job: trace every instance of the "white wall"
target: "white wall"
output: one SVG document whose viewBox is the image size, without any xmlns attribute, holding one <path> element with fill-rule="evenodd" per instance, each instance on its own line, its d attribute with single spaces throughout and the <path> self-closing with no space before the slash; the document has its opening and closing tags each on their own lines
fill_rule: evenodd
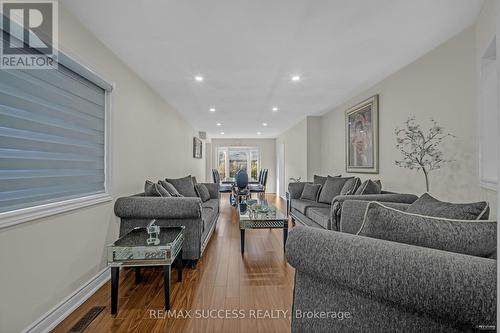
<svg viewBox="0 0 500 333">
<path fill-rule="evenodd" d="M 437 48 L 323 116 L 322 123 L 322 173 L 327 174 L 345 174 L 345 135 L 344 112 L 351 106 L 375 94 L 379 94 L 380 175 L 360 175 L 364 178 L 381 179 L 385 189 L 420 194 L 425 191 L 425 183 L 422 175 L 410 170 L 397 167 L 393 161 L 400 158 L 400 153 L 396 150 L 394 129 L 402 124 L 410 116 L 416 116 L 418 122 L 427 125 L 430 119 L 434 119 L 448 131 L 456 135 L 455 139 L 448 140 L 444 147 L 445 156 L 455 161 L 430 174 L 430 193 L 443 200 L 458 201 L 468 201 L 487 200 L 493 205 L 493 215 L 495 215 L 496 197 L 489 191 L 480 188 L 478 174 L 478 158 L 477 125 L 478 119 L 476 51 L 475 27 L 470 27 Z"/>
<path fill-rule="evenodd" d="M 284 144 L 285 152 L 284 171 L 285 177 L 285 191 L 287 191 L 290 176 L 291 177 L 295 178 L 300 177 L 303 181 L 307 179 L 308 175 L 307 168 L 307 160 L 308 156 L 307 151 L 307 119 L 304 119 L 280 135 L 276 140 L 276 145 Z"/>
<path fill-rule="evenodd" d="M 307 126 L 307 179 L 312 180 L 315 174 L 321 174 L 321 151 L 322 147 L 321 136 L 321 132 L 322 124 L 321 126 L 322 117 L 313 116 L 309 116 L 306 118 Z"/>
<path fill-rule="evenodd" d="M 239 147 L 243 146 L 254 147 L 258 147 L 260 151 L 261 168 L 268 168 L 268 174 L 266 192 L 271 193 L 276 193 L 276 139 L 211 139 L 212 158 L 213 162 L 217 162 L 215 155 L 218 147 Z M 210 169 L 215 168 L 217 166 L 213 163 Z"/>
<path fill-rule="evenodd" d="M 13 227 L 0 230 L 0 329 L 2 333 L 19 332 L 25 328 L 90 279 L 106 266 L 105 257 L 105 245 L 114 240 L 118 233 L 118 220 L 113 213 L 113 203 L 109 202 L 29 222 Z M 175 177 L 193 173 L 200 181 L 205 178 L 205 160 L 192 158 L 192 137 L 197 133 L 181 117 L 127 67 L 89 33 L 79 22 L 60 6 L 59 45 L 63 50 L 117 85 L 113 94 L 112 139 L 112 169 L 111 173 L 112 197 L 116 197 L 141 192 L 145 178 L 156 180 L 167 176 Z"/>
</svg>

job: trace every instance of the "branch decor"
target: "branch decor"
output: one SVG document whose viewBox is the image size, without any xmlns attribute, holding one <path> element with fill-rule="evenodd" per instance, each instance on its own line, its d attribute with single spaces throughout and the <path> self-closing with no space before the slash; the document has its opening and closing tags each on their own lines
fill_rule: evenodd
<svg viewBox="0 0 500 333">
<path fill-rule="evenodd" d="M 434 170 L 440 169 L 443 165 L 452 161 L 444 158 L 441 145 L 446 139 L 456 136 L 445 132 L 443 127 L 439 126 L 435 120 L 431 119 L 432 126 L 428 131 L 424 131 L 419 124 L 417 124 L 414 117 L 410 117 L 404 124 L 404 128 L 395 128 L 396 140 L 396 147 L 404 157 L 400 160 L 396 160 L 395 164 L 400 167 L 419 171 L 421 170 L 425 178 L 426 190 L 428 193 L 430 188 L 429 179 L 429 173 Z"/>
</svg>

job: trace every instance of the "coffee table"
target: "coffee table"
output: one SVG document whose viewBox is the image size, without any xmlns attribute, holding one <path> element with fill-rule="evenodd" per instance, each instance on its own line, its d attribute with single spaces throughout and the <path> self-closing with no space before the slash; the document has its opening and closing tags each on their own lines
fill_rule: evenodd
<svg viewBox="0 0 500 333">
<path fill-rule="evenodd" d="M 136 267 L 135 275 L 136 283 L 140 283 L 140 268 L 150 266 L 163 266 L 165 309 L 170 310 L 170 284 L 171 266 L 176 258 L 178 277 L 178 281 L 182 281 L 182 247 L 185 227 L 160 227 L 160 233 L 158 237 L 160 241 L 158 245 L 147 245 L 148 234 L 145 228 L 136 228 L 120 238 L 113 243 L 107 246 L 108 260 L 108 264 L 111 268 L 111 312 L 113 315 L 117 313 L 119 280 L 119 271 L 120 267 Z"/>
<path fill-rule="evenodd" d="M 238 204 L 238 210 L 240 231 L 241 251 L 242 255 L 244 253 L 245 241 L 245 229 L 255 229 L 278 228 L 283 229 L 283 245 L 285 251 L 285 247 L 288 234 L 288 217 L 284 214 L 275 206 L 271 204 L 268 204 L 266 200 L 252 200 L 254 204 L 248 204 L 245 202 Z M 254 209 L 256 204 L 261 206 L 265 209 Z"/>
</svg>

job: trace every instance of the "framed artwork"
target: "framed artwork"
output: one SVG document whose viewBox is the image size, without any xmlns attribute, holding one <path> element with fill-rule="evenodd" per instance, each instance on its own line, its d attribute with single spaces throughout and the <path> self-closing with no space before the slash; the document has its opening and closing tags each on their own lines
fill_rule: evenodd
<svg viewBox="0 0 500 333">
<path fill-rule="evenodd" d="M 352 107 L 345 112 L 346 124 L 346 172 L 363 173 L 378 173 L 378 95 L 374 95 L 366 100 Z"/>
<path fill-rule="evenodd" d="M 199 138 L 195 137 L 193 137 L 193 156 L 194 158 L 201 159 L 202 157 L 202 142 Z"/>
</svg>

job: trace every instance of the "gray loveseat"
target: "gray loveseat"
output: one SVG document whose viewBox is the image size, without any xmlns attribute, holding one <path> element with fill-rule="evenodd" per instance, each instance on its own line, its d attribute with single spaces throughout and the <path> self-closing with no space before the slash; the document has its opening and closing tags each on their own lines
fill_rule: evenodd
<svg viewBox="0 0 500 333">
<path fill-rule="evenodd" d="M 345 195 L 341 195 L 335 196 L 330 204 L 314 201 L 301 199 L 301 195 L 307 182 L 298 182 L 296 183 L 290 183 L 288 187 L 287 197 L 289 213 L 293 221 L 296 221 L 303 225 L 325 229 L 338 231 L 340 227 L 340 221 L 342 214 L 343 203 L 347 200 L 362 200 L 367 202 L 372 201 L 395 203 L 401 203 L 410 204 L 414 202 L 418 197 L 412 194 L 406 194 L 383 191 L 379 194 Z"/>
<path fill-rule="evenodd" d="M 123 197 L 118 199 L 115 204 L 114 209 L 116 215 L 121 218 L 120 231 L 120 237 L 136 227 L 145 227 L 152 219 L 156 219 L 159 226 L 185 226 L 185 238 L 183 246 L 183 259 L 188 260 L 194 260 L 194 264 L 201 257 L 206 246 L 216 226 L 219 214 L 219 193 L 218 184 L 208 183 L 204 183 L 210 194 L 210 199 L 204 203 L 197 197 L 150 197 L 146 196 L 142 193 L 127 197 Z"/>
</svg>

